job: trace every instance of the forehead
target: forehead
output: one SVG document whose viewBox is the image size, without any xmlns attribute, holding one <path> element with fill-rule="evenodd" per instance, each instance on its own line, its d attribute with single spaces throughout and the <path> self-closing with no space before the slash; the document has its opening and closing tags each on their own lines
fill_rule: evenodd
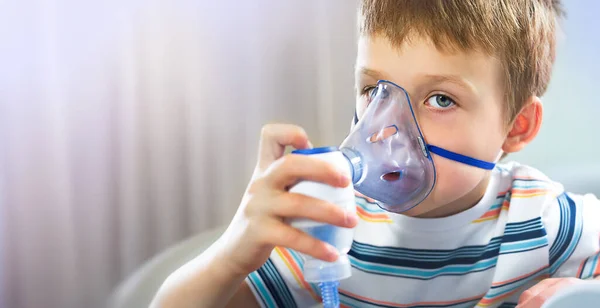
<svg viewBox="0 0 600 308">
<path fill-rule="evenodd" d="M 360 36 L 358 44 L 358 50 L 356 62 L 357 74 L 367 71 L 381 75 L 379 76 L 356 76 L 360 78 L 366 78 L 388 79 L 402 85 L 408 89 L 412 87 L 417 80 L 425 76 L 451 76 L 458 77 L 469 83 L 477 89 L 489 87 L 501 87 L 501 65 L 499 60 L 484 53 L 473 50 L 466 52 L 459 51 L 447 52 L 438 50 L 432 42 L 425 38 L 414 37 L 406 41 L 399 47 L 392 46 L 391 42 L 385 38 L 377 36 Z"/>
</svg>

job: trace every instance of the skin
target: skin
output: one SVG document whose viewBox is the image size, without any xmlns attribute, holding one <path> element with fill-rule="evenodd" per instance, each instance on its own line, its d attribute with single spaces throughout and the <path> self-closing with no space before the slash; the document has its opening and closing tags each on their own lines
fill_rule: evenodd
<svg viewBox="0 0 600 308">
<path fill-rule="evenodd" d="M 345 227 L 354 227 L 358 221 L 355 213 L 343 211 L 335 205 L 300 195 L 289 193 L 287 188 L 302 179 L 326 183 L 343 188 L 351 183 L 346 175 L 317 159 L 298 155 L 283 155 L 286 146 L 302 149 L 312 147 L 303 129 L 294 125 L 272 124 L 263 128 L 257 165 L 239 208 L 226 232 L 205 252 L 169 276 L 155 297 L 152 307 L 259 307 L 244 278 L 264 264 L 275 246 L 287 247 L 323 260 L 332 261 L 337 258 L 335 249 L 283 223 L 285 218 L 301 217 Z M 494 57 L 475 51 L 447 53 L 439 50 L 427 39 L 416 37 L 399 47 L 393 46 L 386 38 L 374 37 L 360 37 L 356 67 L 357 111 L 360 116 L 366 107 L 369 90 L 382 78 L 403 86 L 410 95 L 412 106 L 427 143 L 486 161 L 495 161 L 500 154 L 516 152 L 522 149 L 536 137 L 542 122 L 542 106 L 539 98 L 532 95 L 517 116 L 510 123 L 503 112 L 505 104 L 500 63 Z M 490 177 L 489 172 L 445 159 L 434 155 L 433 159 L 438 173 L 437 183 L 433 191 L 422 204 L 403 214 L 410 216 L 427 218 L 446 217 L 473 207 L 483 196 Z M 585 282 L 574 278 L 546 279 L 522 294 L 518 307 L 537 308 L 558 289 L 571 284 Z"/>
</svg>

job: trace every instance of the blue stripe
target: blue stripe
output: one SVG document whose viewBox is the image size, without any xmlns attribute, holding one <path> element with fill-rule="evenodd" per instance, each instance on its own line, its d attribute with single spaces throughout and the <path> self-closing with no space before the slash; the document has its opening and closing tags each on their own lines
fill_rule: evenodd
<svg viewBox="0 0 600 308">
<path fill-rule="evenodd" d="M 289 290 L 283 281 L 281 276 L 270 259 L 265 263 L 262 267 L 257 270 L 258 275 L 262 278 L 262 280 L 269 292 L 277 306 L 275 307 L 297 307 Z"/>
<path fill-rule="evenodd" d="M 487 245 L 480 245 L 464 246 L 456 249 L 448 250 L 434 249 L 430 250 L 399 248 L 387 246 L 376 246 L 356 241 L 353 242 L 351 250 L 365 254 L 376 256 L 385 256 L 401 258 L 415 258 L 431 260 L 445 260 L 450 259 L 456 256 L 478 256 L 487 250 L 492 250 L 496 249 L 503 237 L 496 237 L 491 239 Z"/>
<path fill-rule="evenodd" d="M 507 223 L 505 227 L 505 232 L 508 230 L 519 229 L 523 227 L 528 226 L 534 225 L 541 221 L 541 217 L 537 217 L 529 220 L 519 222 L 515 222 Z"/>
<path fill-rule="evenodd" d="M 538 218 L 537 220 L 533 222 L 529 222 L 520 226 L 510 226 L 506 229 L 505 230 L 504 235 L 508 235 L 525 231 L 531 230 L 542 229 L 543 225 L 541 221 L 541 218 Z"/>
<path fill-rule="evenodd" d="M 391 276 L 398 276 L 426 280 L 445 275 L 464 275 L 469 273 L 483 271 L 495 267 L 498 255 L 534 250 L 548 245 L 547 236 L 540 217 L 525 221 L 507 224 L 506 227 L 509 231 L 501 237 L 492 238 L 487 245 L 471 246 L 466 246 L 451 250 L 424 250 L 389 247 L 380 247 L 354 241 L 349 254 L 353 266 L 361 271 Z"/>
<path fill-rule="evenodd" d="M 488 252 L 493 251 L 498 252 L 499 242 L 505 243 L 527 241 L 532 239 L 545 238 L 546 233 L 539 217 L 538 218 L 516 223 L 507 224 L 506 228 L 508 231 L 501 237 L 492 238 L 487 245 L 480 245 L 466 246 L 450 250 L 432 250 L 412 249 L 381 246 L 375 246 L 354 241 L 350 253 L 359 259 L 376 258 L 382 259 L 380 263 L 395 265 L 402 265 L 400 260 L 408 260 L 415 263 L 415 259 L 429 263 L 432 261 L 448 261 L 463 258 L 471 258 L 480 257 Z M 520 249 L 525 248 L 531 248 L 531 245 L 525 244 L 515 247 Z M 395 259 L 393 260 L 383 261 L 387 259 Z M 431 268 L 429 265 L 424 268 Z M 446 265 L 442 264 L 439 267 Z"/>
<path fill-rule="evenodd" d="M 560 224 L 557 238 L 551 247 L 550 252 L 550 274 L 553 275 L 572 254 L 579 242 L 582 232 L 582 219 L 580 211 L 578 211 L 576 204 L 565 192 L 562 195 L 558 197 L 558 204 L 560 207 Z"/>
<path fill-rule="evenodd" d="M 299 254 L 295 251 L 291 249 L 283 248 L 280 249 L 286 249 L 290 254 L 294 260 L 299 266 L 302 271 L 303 271 L 304 261 Z"/>
<path fill-rule="evenodd" d="M 265 264 L 265 269 L 271 273 L 271 277 L 273 277 L 273 281 L 276 285 L 282 298 L 286 303 L 286 307 L 292 307 L 296 306 L 295 301 L 285 281 L 278 271 L 273 262 L 269 259 Z"/>
<path fill-rule="evenodd" d="M 518 182 L 539 182 L 551 184 L 550 183 L 548 180 L 535 179 L 533 178 L 531 179 L 515 179 L 514 178 L 513 183 Z"/>
<path fill-rule="evenodd" d="M 521 243 L 513 243 L 500 246 L 500 255 L 506 255 L 519 252 L 525 252 L 537 249 L 548 246 L 548 240 L 545 238 L 541 238 L 537 239 L 534 239 L 523 244 Z"/>
<path fill-rule="evenodd" d="M 386 211 L 385 211 L 379 207 L 376 203 L 373 203 L 368 201 L 364 198 L 357 196 L 355 196 L 355 203 L 363 209 L 371 213 L 386 213 Z"/>
<path fill-rule="evenodd" d="M 257 272 L 252 272 L 249 276 L 249 280 L 256 290 L 258 290 L 259 295 L 262 302 L 264 306 L 271 308 L 277 308 L 277 306 L 274 302 L 270 292 L 268 291 L 260 277 Z"/>
<path fill-rule="evenodd" d="M 519 280 L 514 281 L 510 283 L 500 286 L 492 287 L 488 293 L 485 297 L 489 299 L 499 297 L 515 290 L 522 287 L 529 282 L 544 274 L 548 272 L 548 268 L 543 268 L 543 269 Z"/>
<path fill-rule="evenodd" d="M 550 188 L 554 185 L 550 182 L 542 180 L 530 179 L 514 179 L 512 183 L 512 189 L 516 188 L 521 189 L 545 188 Z"/>
<path fill-rule="evenodd" d="M 364 272 L 372 273 L 381 275 L 402 277 L 423 280 L 429 280 L 441 276 L 449 276 L 464 275 L 470 273 L 484 271 L 494 267 L 497 262 L 497 257 L 487 260 L 480 261 L 475 264 L 465 265 L 450 265 L 443 268 L 431 270 L 427 270 L 416 268 L 407 268 L 391 266 L 380 264 L 370 264 L 372 263 L 362 261 L 350 255 L 350 260 L 353 267 Z"/>
<path fill-rule="evenodd" d="M 340 301 L 341 303 L 350 307 L 366 307 L 366 305 L 377 307 L 392 308 L 397 308 L 394 306 L 377 303 L 363 299 L 361 299 L 345 294 L 340 294 Z M 472 300 L 452 303 L 450 304 L 442 304 L 434 305 L 430 304 L 424 305 L 409 305 L 404 307 L 411 308 L 442 308 L 446 307 L 461 308 L 473 307 L 481 299 Z"/>
<path fill-rule="evenodd" d="M 504 255 L 518 253 L 526 252 L 534 250 L 545 247 L 549 246 L 548 245 L 546 242 L 545 244 L 541 244 L 536 246 L 532 246 L 532 247 L 514 250 L 510 250 L 502 251 L 501 249 L 500 255 Z"/>
<path fill-rule="evenodd" d="M 567 235 L 570 229 L 567 225 L 569 221 L 565 222 L 565 217 L 569 213 L 564 213 L 565 207 L 561 201 L 561 199 L 559 196 L 557 205 L 559 208 L 559 214 L 560 216 L 559 225 L 556 237 L 549 251 L 550 263 L 554 263 L 557 260 L 560 250 L 564 250 L 567 248 L 563 246 L 565 246 Z"/>
<path fill-rule="evenodd" d="M 287 249 L 287 250 L 299 266 L 302 272 L 303 270 L 304 272 L 304 261 L 301 257 L 300 254 L 295 251 L 291 249 Z M 319 288 L 317 283 L 308 283 L 311 287 L 314 293 L 319 295 L 320 297 L 320 288 Z"/>
<path fill-rule="evenodd" d="M 540 220 L 533 225 L 530 225 L 525 227 L 515 228 L 509 230 L 505 230 L 504 234 L 502 236 L 507 237 L 524 233 L 529 232 L 540 230 L 544 230 L 544 227 Z"/>
<path fill-rule="evenodd" d="M 513 184 L 513 185 L 511 189 L 549 189 L 553 187 L 547 183 L 532 184 L 528 183 L 529 184 Z"/>
<path fill-rule="evenodd" d="M 527 240 L 535 238 L 542 238 L 546 239 L 546 232 L 541 225 L 540 228 L 536 230 L 527 231 L 516 234 L 512 234 L 506 235 L 503 238 L 503 242 L 505 243 L 521 241 Z"/>
<path fill-rule="evenodd" d="M 514 284 L 518 283 L 522 281 L 528 281 L 532 280 L 529 278 L 534 277 L 534 278 L 547 273 L 549 268 L 545 267 L 535 272 L 531 273 L 527 276 L 521 278 L 521 279 L 513 281 L 500 285 L 492 286 L 491 289 L 501 289 Z"/>
<path fill-rule="evenodd" d="M 488 210 L 489 211 L 501 208 L 503 204 L 503 200 L 500 201 L 502 202 L 497 203 L 492 205 Z"/>
<path fill-rule="evenodd" d="M 480 261 L 496 257 L 500 249 L 500 242 L 498 241 L 489 246 L 482 246 L 477 250 L 466 251 L 454 250 L 452 254 L 440 255 L 433 254 L 425 255 L 388 252 L 381 250 L 369 249 L 371 250 L 362 249 L 354 244 L 350 250 L 349 255 L 363 262 L 375 263 L 394 266 L 428 270 L 442 268 L 452 265 L 465 265 L 474 264 Z"/>
<path fill-rule="evenodd" d="M 495 170 L 496 168 L 497 170 L 507 172 L 511 172 L 511 171 L 505 168 L 498 165 L 498 164 L 495 166 Z"/>
<path fill-rule="evenodd" d="M 589 273 L 585 279 L 590 278 L 592 278 L 594 274 L 594 269 L 595 269 L 600 256 L 600 254 L 598 254 L 592 259 L 593 261 L 590 268 Z"/>
</svg>

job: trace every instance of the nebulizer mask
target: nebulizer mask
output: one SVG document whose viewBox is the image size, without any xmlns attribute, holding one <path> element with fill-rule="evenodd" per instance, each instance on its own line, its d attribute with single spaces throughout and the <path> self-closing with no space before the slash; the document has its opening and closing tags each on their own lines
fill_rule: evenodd
<svg viewBox="0 0 600 308">
<path fill-rule="evenodd" d="M 367 109 L 355 118 L 355 124 L 351 132 L 339 148 L 350 163 L 353 172 L 352 179 L 356 191 L 375 200 L 382 209 L 396 213 L 404 212 L 416 206 L 424 200 L 433 189 L 436 181 L 436 170 L 431 155 L 435 154 L 454 161 L 490 171 L 496 163 L 484 161 L 449 151 L 426 142 L 419 126 L 407 92 L 399 86 L 391 82 L 381 80 L 369 95 Z"/>
<path fill-rule="evenodd" d="M 431 155 L 435 154 L 457 162 L 488 170 L 494 169 L 495 164 L 452 152 L 427 143 L 422 134 L 406 91 L 398 85 L 388 81 L 379 81 L 369 98 L 368 105 L 364 111 L 356 114 L 354 127 L 339 148 L 329 147 L 293 151 L 299 155 L 308 155 L 325 160 L 351 175 L 353 187 L 341 188 L 330 187 L 321 183 L 303 181 L 292 188 L 290 192 L 299 193 L 326 200 L 348 210 L 355 207 L 354 190 L 376 201 L 381 208 L 390 212 L 401 213 L 415 207 L 425 199 L 433 189 L 436 182 L 436 169 Z M 347 255 L 352 243 L 353 230 L 302 219 L 292 219 L 291 225 L 322 241 L 329 243 L 339 251 L 339 259 L 334 262 L 327 262 L 307 256 L 303 267 L 304 277 L 306 281 L 318 284 L 321 289 L 324 307 L 328 308 L 339 307 L 338 286 L 340 280 L 348 278 L 351 274 L 351 263 Z"/>
</svg>

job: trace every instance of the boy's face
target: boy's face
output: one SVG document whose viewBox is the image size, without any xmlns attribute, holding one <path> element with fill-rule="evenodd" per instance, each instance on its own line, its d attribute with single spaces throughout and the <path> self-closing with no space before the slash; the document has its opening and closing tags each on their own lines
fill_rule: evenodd
<svg viewBox="0 0 600 308">
<path fill-rule="evenodd" d="M 382 37 L 371 36 L 359 38 L 356 67 L 357 111 L 359 118 L 366 108 L 367 98 L 372 87 L 381 79 L 389 80 L 403 87 L 409 94 L 414 112 L 427 143 L 482 160 L 495 161 L 499 155 L 507 134 L 507 128 L 504 110 L 504 101 L 501 66 L 497 59 L 475 51 L 448 53 L 441 52 L 427 39 L 413 38 L 399 48 L 392 46 L 389 40 Z M 437 180 L 433 192 L 418 206 L 404 213 L 404 215 L 426 217 L 441 217 L 453 214 L 471 207 L 484 195 L 490 172 L 433 155 L 433 159 L 437 173 Z"/>
</svg>

